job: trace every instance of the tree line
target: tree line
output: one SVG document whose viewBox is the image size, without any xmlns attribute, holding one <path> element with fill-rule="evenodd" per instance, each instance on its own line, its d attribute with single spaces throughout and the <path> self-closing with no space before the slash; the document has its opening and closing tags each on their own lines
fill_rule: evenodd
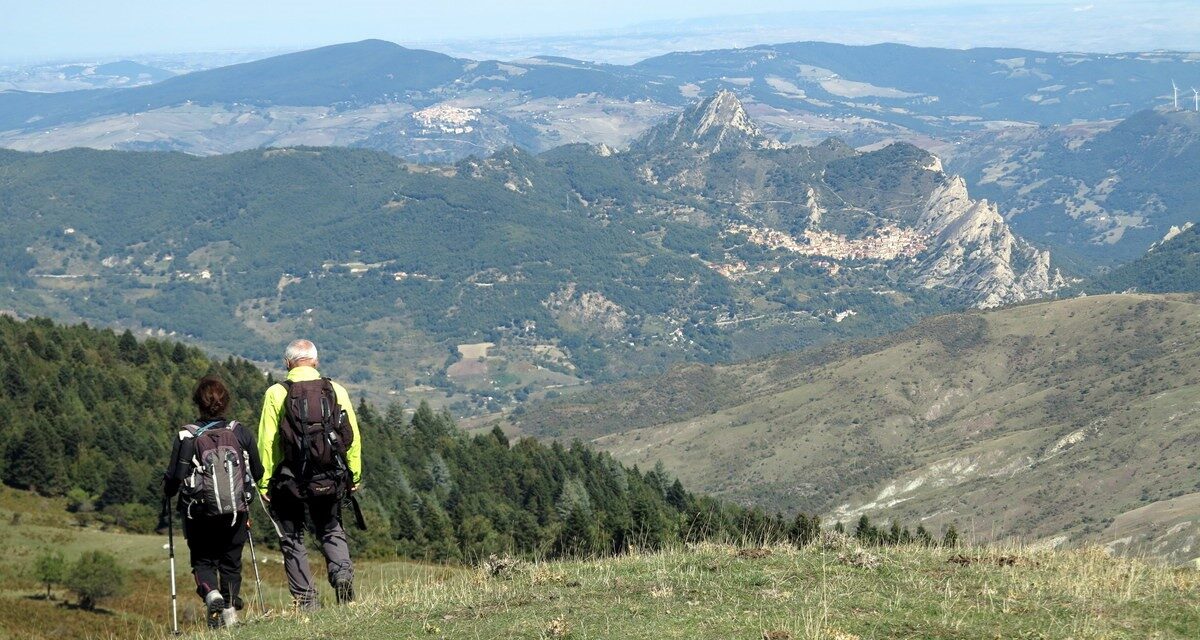
<svg viewBox="0 0 1200 640">
<path fill-rule="evenodd" d="M 371 529 L 351 534 L 356 552 L 364 556 L 405 557 L 440 562 L 471 562 L 495 553 L 540 557 L 608 555 L 704 540 L 763 543 L 809 541 L 821 531 L 819 519 L 801 513 L 789 523 L 784 516 L 690 492 L 659 465 L 649 471 L 626 465 L 579 442 L 546 444 L 530 438 L 511 442 L 500 428 L 472 435 L 458 428 L 450 414 L 423 403 L 411 414 L 397 403 L 382 410 L 364 402 L 357 409 L 364 446 L 364 503 Z M 261 397 L 272 379 L 247 360 L 212 360 L 196 349 L 162 340 L 139 341 L 130 333 L 0 317 L 0 477 L 9 486 L 65 497 L 82 525 L 94 521 L 144 533 L 154 529 L 161 502 L 160 477 L 176 428 L 194 418 L 189 396 L 195 381 L 205 374 L 221 375 L 232 389 L 231 417 L 254 425 Z M 256 535 L 270 544 L 273 537 L 267 518 L 255 517 Z"/>
</svg>

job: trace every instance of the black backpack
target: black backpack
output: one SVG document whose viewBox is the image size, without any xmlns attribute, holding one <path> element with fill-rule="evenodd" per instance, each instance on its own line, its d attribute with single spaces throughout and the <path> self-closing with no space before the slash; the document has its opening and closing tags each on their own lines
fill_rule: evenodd
<svg viewBox="0 0 1200 640">
<path fill-rule="evenodd" d="M 345 413 L 338 404 L 332 382 L 327 378 L 309 381 L 287 381 L 283 383 L 288 392 L 280 425 L 284 465 L 290 476 L 279 483 L 297 498 L 322 497 L 331 496 L 341 498 L 350 487 L 352 480 L 346 454 L 353 441 L 353 432 Z"/>
<path fill-rule="evenodd" d="M 213 421 L 202 426 L 193 424 L 185 425 L 180 436 L 192 438 L 194 448 L 191 463 L 191 472 L 182 482 L 181 495 L 187 517 L 192 518 L 199 516 L 230 516 L 235 523 L 237 515 L 248 510 L 248 493 L 253 482 L 250 475 L 248 455 L 243 449 L 235 431 L 238 422 Z"/>
</svg>

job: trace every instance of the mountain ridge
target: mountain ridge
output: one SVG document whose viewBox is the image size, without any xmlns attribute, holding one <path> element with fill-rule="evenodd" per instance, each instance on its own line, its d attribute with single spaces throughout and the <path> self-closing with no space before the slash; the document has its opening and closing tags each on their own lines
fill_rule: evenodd
<svg viewBox="0 0 1200 640">
<path fill-rule="evenodd" d="M 368 146 L 415 159 L 447 162 L 517 141 L 537 151 L 572 142 L 603 143 L 620 148 L 664 117 L 685 107 L 696 97 L 727 89 L 752 102 L 764 128 L 783 143 L 813 143 L 833 134 L 849 138 L 858 146 L 890 139 L 917 141 L 1019 122 L 1053 124 L 1124 117 L 1161 101 L 1150 88 L 1186 74 L 1187 54 L 1070 54 L 1001 49 L 947 50 L 896 45 L 861 47 L 810 42 L 675 54 L 628 65 L 591 63 L 549 56 L 509 61 L 472 61 L 374 40 L 332 46 L 184 76 L 139 88 L 63 94 L 0 94 L 0 145 L 31 150 L 51 150 L 79 146 L 126 149 L 169 148 L 212 154 L 262 146 L 327 145 Z M 413 114 L 433 106 L 447 115 L 444 134 L 431 138 L 412 122 Z M 966 78 L 970 92 L 947 80 L 948 75 Z"/>
</svg>

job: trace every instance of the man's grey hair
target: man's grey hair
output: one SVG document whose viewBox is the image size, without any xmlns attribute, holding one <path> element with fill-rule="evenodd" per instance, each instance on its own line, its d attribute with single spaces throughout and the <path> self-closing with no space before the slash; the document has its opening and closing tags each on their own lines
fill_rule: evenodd
<svg viewBox="0 0 1200 640">
<path fill-rule="evenodd" d="M 284 357 L 287 362 L 292 363 L 306 360 L 316 362 L 318 359 L 318 353 L 317 348 L 313 342 L 303 339 L 299 339 L 291 342 L 287 347 L 285 351 Z"/>
</svg>

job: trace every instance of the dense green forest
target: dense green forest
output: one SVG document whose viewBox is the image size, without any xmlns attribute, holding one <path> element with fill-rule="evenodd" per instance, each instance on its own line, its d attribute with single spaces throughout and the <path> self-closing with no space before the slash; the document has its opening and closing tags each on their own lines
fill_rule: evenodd
<svg viewBox="0 0 1200 640">
<path fill-rule="evenodd" d="M 423 404 L 410 416 L 397 404 L 381 412 L 365 402 L 358 406 L 364 445 L 365 487 L 362 494 L 371 528 L 352 535 L 359 553 L 381 556 L 397 555 L 439 561 L 471 561 L 495 552 L 545 556 L 616 553 L 631 547 L 654 548 L 683 539 L 787 536 L 793 525 L 776 516 L 689 493 L 660 468 L 648 471 L 624 467 L 610 456 L 579 444 L 568 447 L 525 439 L 511 445 L 500 430 L 474 437 L 458 429 L 450 416 Z M 66 495 L 81 524 L 113 525 L 136 531 L 153 530 L 161 501 L 161 476 L 177 426 L 194 419 L 190 398 L 193 385 L 202 375 L 217 374 L 229 382 L 234 398 L 231 416 L 253 425 L 260 398 L 270 378 L 245 360 L 212 360 L 200 351 L 175 342 L 147 340 L 81 325 L 68 327 L 41 320 L 18 321 L 0 315 L 0 366 L 4 393 L 0 400 L 0 476 L 7 485 L 50 495 Z M 254 522 L 261 541 L 273 538 L 265 517 Z"/>
<path fill-rule="evenodd" d="M 264 388 L 264 375 L 248 361 L 214 361 L 199 350 L 176 343 L 153 340 L 139 342 L 132 334 L 93 329 L 85 325 L 66 327 L 39 319 L 20 322 L 5 316 L 0 317 L 0 373 L 3 393 L 0 397 L 0 476 L 7 485 L 53 495 L 68 494 L 79 510 L 118 508 L 108 513 L 115 518 L 141 520 L 155 513 L 161 498 L 161 476 L 177 427 L 196 418 L 190 400 L 194 383 L 207 372 L 219 375 L 229 383 L 233 397 L 233 416 L 249 416 Z M 131 513 L 117 513 L 132 504 Z"/>
</svg>

